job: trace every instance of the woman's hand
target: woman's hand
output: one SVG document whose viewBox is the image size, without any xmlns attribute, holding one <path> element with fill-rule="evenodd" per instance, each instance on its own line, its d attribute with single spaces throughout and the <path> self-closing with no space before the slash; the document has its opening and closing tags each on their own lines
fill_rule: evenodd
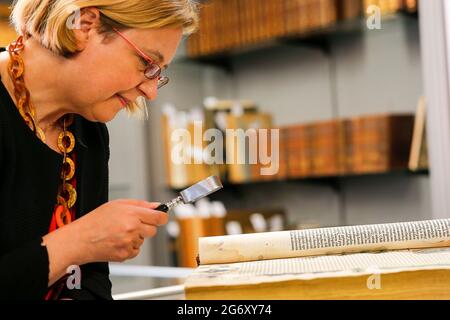
<svg viewBox="0 0 450 320">
<path fill-rule="evenodd" d="M 80 264 L 102 261 L 123 261 L 137 256 L 145 238 L 156 236 L 157 227 L 166 224 L 168 220 L 168 216 L 166 213 L 153 210 L 160 204 L 137 200 L 113 200 L 101 206 L 67 226 L 72 228 L 77 233 L 80 246 Z"/>
<path fill-rule="evenodd" d="M 77 220 L 44 236 L 41 244 L 47 248 L 49 260 L 49 287 L 67 272 L 67 268 L 72 265 L 81 265 L 92 262 L 111 261 L 123 261 L 137 256 L 145 238 L 152 237 L 156 234 L 156 228 L 167 223 L 169 217 L 166 213 L 153 210 L 160 204 L 136 200 L 114 200 L 101 206 Z"/>
</svg>

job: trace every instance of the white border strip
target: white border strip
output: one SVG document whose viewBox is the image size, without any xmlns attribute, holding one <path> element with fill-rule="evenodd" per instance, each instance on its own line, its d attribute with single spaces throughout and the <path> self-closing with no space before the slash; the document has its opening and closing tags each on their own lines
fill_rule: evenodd
<svg viewBox="0 0 450 320">
<path fill-rule="evenodd" d="M 167 278 L 186 278 L 195 270 L 192 268 L 186 268 L 164 267 L 145 266 L 131 265 L 124 265 L 112 263 L 109 264 L 110 272 L 110 276 L 119 276 L 142 277 Z"/>
<path fill-rule="evenodd" d="M 175 286 L 171 286 L 147 290 L 128 293 L 114 295 L 113 298 L 115 300 L 144 300 L 155 299 L 172 298 L 175 296 L 184 296 L 184 285 L 179 285 Z"/>
</svg>

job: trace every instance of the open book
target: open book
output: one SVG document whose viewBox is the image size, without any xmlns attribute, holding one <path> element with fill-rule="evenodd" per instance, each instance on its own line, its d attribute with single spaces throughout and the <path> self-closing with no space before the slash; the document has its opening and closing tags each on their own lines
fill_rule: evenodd
<svg viewBox="0 0 450 320">
<path fill-rule="evenodd" d="M 439 299 L 450 299 L 450 219 L 371 225 L 325 228 L 201 238 L 199 240 L 199 266 L 185 283 L 186 299 Z"/>
</svg>

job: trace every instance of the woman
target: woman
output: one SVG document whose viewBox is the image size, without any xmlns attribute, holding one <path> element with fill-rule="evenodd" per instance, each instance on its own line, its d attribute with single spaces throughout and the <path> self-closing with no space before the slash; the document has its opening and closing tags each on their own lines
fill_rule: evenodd
<svg viewBox="0 0 450 320">
<path fill-rule="evenodd" d="M 136 256 L 145 238 L 155 236 L 157 227 L 167 223 L 167 214 L 154 210 L 159 204 L 136 200 L 120 200 L 107 202 L 109 146 L 108 134 L 105 123 L 113 119 L 120 110 L 127 109 L 132 112 L 139 106 L 133 101 L 142 96 L 149 100 L 155 99 L 159 88 L 169 82 L 160 72 L 172 61 L 183 34 L 191 33 L 197 24 L 195 5 L 189 0 L 17 0 L 13 8 L 12 21 L 20 37 L 0 54 L 0 297 L 26 299 L 111 299 L 111 284 L 109 280 L 108 261 L 123 261 Z"/>
</svg>

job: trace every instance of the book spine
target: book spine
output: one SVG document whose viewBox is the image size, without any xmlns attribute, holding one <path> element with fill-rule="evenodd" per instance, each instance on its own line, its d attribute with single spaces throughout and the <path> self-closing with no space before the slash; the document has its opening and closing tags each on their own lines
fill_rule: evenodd
<svg viewBox="0 0 450 320">
<path fill-rule="evenodd" d="M 177 240 L 177 246 L 178 258 L 179 266 L 184 267 L 189 267 L 193 268 L 197 267 L 198 243 L 198 238 L 205 236 L 204 226 L 200 217 L 190 217 L 188 218 L 178 219 L 178 223 L 180 228 L 180 233 Z"/>
<path fill-rule="evenodd" d="M 231 47 L 231 41 L 230 37 L 231 33 L 230 24 L 230 5 L 226 1 L 228 0 L 215 0 L 214 5 L 214 9 L 215 23 L 216 25 L 214 35 L 214 52 L 220 52 L 227 49 Z"/>
<path fill-rule="evenodd" d="M 340 0 L 342 1 L 338 1 L 338 16 L 340 20 L 354 19 L 362 14 L 362 1 L 360 0 Z"/>
<path fill-rule="evenodd" d="M 342 174 L 352 174 L 356 171 L 354 162 L 356 157 L 355 156 L 355 143 L 353 139 L 354 134 L 353 132 L 355 129 L 353 123 L 355 122 L 351 119 L 343 119 L 341 126 L 342 130 L 341 137 L 341 146 L 342 168 Z"/>
<path fill-rule="evenodd" d="M 230 4 L 231 8 L 230 15 L 231 15 L 230 22 L 231 25 L 229 26 L 231 35 L 231 48 L 237 48 L 241 46 L 240 31 L 241 27 L 242 28 L 239 15 L 239 0 L 230 0 Z"/>
<path fill-rule="evenodd" d="M 414 115 L 400 115 L 396 116 L 391 116 L 389 119 L 389 165 L 390 170 L 406 168 L 408 164 L 411 147 L 411 143 L 413 134 L 414 122 Z"/>
<path fill-rule="evenodd" d="M 338 121 L 328 121 L 313 125 L 313 132 L 314 130 L 312 145 L 313 153 L 314 155 L 312 160 L 313 166 L 311 174 L 314 176 L 334 176 L 339 175 L 340 171 L 339 164 L 339 130 Z"/>
<path fill-rule="evenodd" d="M 288 177 L 288 148 L 287 150 L 288 140 L 286 135 L 287 131 L 283 128 L 279 128 L 279 161 L 279 170 L 276 176 L 277 179 L 282 180 Z"/>
<path fill-rule="evenodd" d="M 305 124 L 291 127 L 285 129 L 287 138 L 287 163 L 288 177 L 293 178 L 299 178 L 311 175 L 312 169 L 312 156 L 313 152 L 311 143 L 312 139 L 312 125 Z"/>
<path fill-rule="evenodd" d="M 223 12 L 221 12 L 222 4 L 221 0 L 215 0 L 210 3 L 210 18 L 209 25 L 210 23 L 209 32 L 209 48 L 208 55 L 219 51 L 223 43 L 223 34 L 221 28 L 221 23 L 223 23 Z"/>
<path fill-rule="evenodd" d="M 379 173 L 389 171 L 389 144 L 390 142 L 388 138 L 389 126 L 389 120 L 388 116 L 383 115 L 379 116 L 370 116 L 362 118 L 362 136 L 363 138 L 361 142 L 362 146 L 362 154 L 361 173 Z"/>
<path fill-rule="evenodd" d="M 295 1 L 293 0 L 287 0 L 285 1 L 284 14 L 285 25 L 284 29 L 286 30 L 286 34 L 289 34 L 293 32 L 294 28 L 294 23 L 295 5 Z"/>
</svg>

